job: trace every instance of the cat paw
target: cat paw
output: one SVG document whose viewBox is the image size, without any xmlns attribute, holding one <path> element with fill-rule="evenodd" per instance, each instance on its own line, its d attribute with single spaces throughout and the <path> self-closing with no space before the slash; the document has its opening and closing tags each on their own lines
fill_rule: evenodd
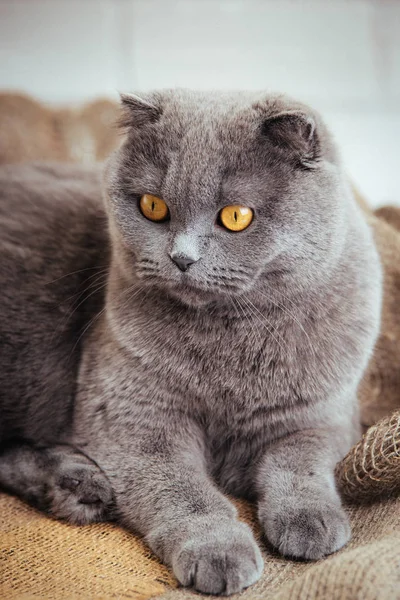
<svg viewBox="0 0 400 600">
<path fill-rule="evenodd" d="M 314 560 L 318 559 L 335 552 L 341 548 L 349 541 L 351 534 L 348 518 L 342 508 L 334 504 L 327 504 L 313 507 L 303 506 L 290 507 L 282 505 L 281 510 L 268 512 L 267 506 L 260 517 L 267 539 L 284 556 Z"/>
<path fill-rule="evenodd" d="M 245 524 L 233 522 L 226 528 L 215 526 L 212 531 L 204 533 L 185 541 L 173 561 L 173 569 L 176 576 L 182 585 L 189 586 L 200 592 L 217 595 L 229 595 L 240 592 L 257 581 L 261 575 L 263 568 L 263 558 L 250 530 Z"/>
<path fill-rule="evenodd" d="M 105 520 L 113 501 L 113 493 L 110 483 L 98 466 L 79 454 L 75 460 L 62 465 L 59 471 L 48 488 L 47 494 L 48 504 L 48 511 L 54 517 L 68 521 L 74 524 L 82 525 Z"/>
</svg>

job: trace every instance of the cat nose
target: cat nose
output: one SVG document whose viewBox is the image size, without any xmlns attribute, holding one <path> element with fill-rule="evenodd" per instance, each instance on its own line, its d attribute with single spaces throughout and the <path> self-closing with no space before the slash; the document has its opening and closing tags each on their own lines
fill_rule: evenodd
<svg viewBox="0 0 400 600">
<path fill-rule="evenodd" d="M 188 270 L 188 269 L 192 264 L 196 263 L 198 259 L 196 259 L 180 254 L 170 254 L 170 257 L 173 262 L 177 265 L 180 270 L 184 272 Z"/>
</svg>

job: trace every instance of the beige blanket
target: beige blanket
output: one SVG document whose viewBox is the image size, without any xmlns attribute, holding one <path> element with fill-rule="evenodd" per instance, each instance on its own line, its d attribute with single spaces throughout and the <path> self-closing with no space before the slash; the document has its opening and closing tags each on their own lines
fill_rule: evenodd
<svg viewBox="0 0 400 600">
<path fill-rule="evenodd" d="M 151 553 L 141 539 L 111 524 L 99 524 L 82 527 L 72 526 L 52 520 L 30 508 L 18 500 L 5 495 L 0 495 L 0 598 L 11 600 L 34 598 L 46 600 L 95 600 L 117 598 L 179 600 L 199 598 L 199 595 L 184 589 L 176 589 L 177 583 L 172 575 Z M 240 598 L 280 600 L 398 600 L 400 596 L 400 498 L 379 502 L 371 506 L 348 507 L 354 534 L 349 545 L 338 553 L 316 563 L 290 561 L 271 552 L 260 539 L 266 566 L 261 580 L 242 594 Z M 243 520 L 252 523 L 259 539 L 260 533 L 255 523 L 254 511 L 250 506 L 238 503 Z"/>
</svg>

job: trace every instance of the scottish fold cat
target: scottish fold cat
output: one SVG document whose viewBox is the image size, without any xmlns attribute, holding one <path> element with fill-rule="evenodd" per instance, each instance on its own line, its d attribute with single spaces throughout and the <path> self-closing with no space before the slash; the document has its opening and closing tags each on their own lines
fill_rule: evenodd
<svg viewBox="0 0 400 600">
<path fill-rule="evenodd" d="M 125 141 L 108 162 L 102 184 L 98 172 L 72 166 L 40 165 L 1 167 L 0 206 L 0 393 L 1 484 L 57 517 L 80 523 L 111 518 L 141 535 L 184 585 L 203 592 L 228 595 L 240 591 L 259 579 L 264 564 L 250 528 L 239 521 L 227 493 L 256 501 L 260 523 L 270 544 L 285 556 L 316 560 L 341 548 L 350 538 L 350 526 L 334 483 L 334 467 L 359 435 L 356 392 L 379 330 L 381 271 L 371 233 L 354 201 L 335 144 L 317 112 L 284 96 L 261 93 L 210 93 L 168 90 L 122 97 Z"/>
</svg>

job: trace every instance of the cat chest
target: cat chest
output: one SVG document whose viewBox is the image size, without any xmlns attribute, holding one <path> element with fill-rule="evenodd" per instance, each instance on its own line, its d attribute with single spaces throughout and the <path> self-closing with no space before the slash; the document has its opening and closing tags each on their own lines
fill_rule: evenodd
<svg viewBox="0 0 400 600">
<path fill-rule="evenodd" d="M 280 381 L 280 374 L 288 372 L 273 340 L 263 339 L 256 342 L 245 335 L 229 335 L 221 331 L 188 332 L 183 333 L 171 330 L 151 336 L 139 336 L 133 350 L 136 361 L 135 371 L 139 377 L 155 385 L 157 396 L 168 397 L 174 405 L 179 404 L 182 410 L 189 406 L 189 410 L 208 411 L 215 413 L 245 414 L 250 405 L 270 404 L 270 396 L 284 393 L 284 380 Z"/>
<path fill-rule="evenodd" d="M 166 424 L 170 418 L 174 424 L 184 418 L 196 421 L 206 433 L 210 449 L 216 442 L 215 457 L 219 454 L 218 448 L 228 440 L 242 438 L 248 444 L 265 444 L 269 439 L 287 433 L 300 413 L 309 415 L 310 397 L 304 389 L 309 387 L 309 378 L 304 376 L 304 362 L 298 370 L 296 355 L 284 355 L 271 339 L 266 337 L 258 342 L 249 343 L 245 337 L 225 335 L 221 332 L 204 331 L 200 334 L 188 330 L 178 333 L 174 327 L 148 328 L 132 327 L 132 321 L 124 339 L 113 336 L 110 327 L 103 327 L 97 336 L 94 332 L 87 344 L 80 374 L 80 395 L 82 406 L 87 404 L 87 398 L 93 396 L 95 405 L 99 397 L 107 408 L 108 418 L 133 431 L 148 421 L 153 425 L 162 414 L 162 423 Z M 243 448 L 243 455 L 248 455 L 247 450 Z M 301 391 L 302 382 L 307 384 Z M 257 453 L 256 446 L 251 452 Z"/>
</svg>

